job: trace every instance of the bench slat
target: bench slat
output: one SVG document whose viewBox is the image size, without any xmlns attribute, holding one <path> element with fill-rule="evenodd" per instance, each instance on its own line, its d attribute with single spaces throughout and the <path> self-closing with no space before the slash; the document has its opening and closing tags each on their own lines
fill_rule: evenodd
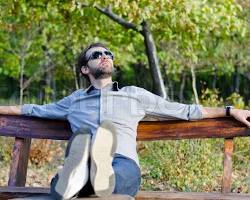
<svg viewBox="0 0 250 200">
<path fill-rule="evenodd" d="M 52 200 L 49 196 L 50 189 L 48 188 L 36 187 L 38 188 L 32 187 L 0 187 L 0 200 L 4 199 L 4 200 L 8 199 L 19 198 L 31 199 L 30 200 L 34 199 L 44 200 L 48 199 Z M 108 200 L 106 199 L 115 200 L 131 200 L 135 199 L 127 195 L 112 195 L 107 198 L 108 197 L 99 198 L 97 199 L 100 200 Z M 78 199 L 89 200 L 93 200 L 98 198 L 96 196 L 89 196 L 91 197 L 81 198 L 76 198 Z"/>
<path fill-rule="evenodd" d="M 45 187 L 21 187 L 7 186 L 9 187 L 5 186 L 0 186 L 0 193 L 12 193 L 27 194 L 25 193 L 32 194 L 49 194 L 50 190 L 49 188 Z"/>
<path fill-rule="evenodd" d="M 207 138 L 228 138 L 239 137 L 250 136 L 250 130 L 246 126 L 232 118 L 219 118 L 217 119 L 207 119 L 196 121 L 192 121 L 190 122 L 177 120 L 173 121 L 142 121 L 138 128 L 138 135 L 137 140 L 157 140 L 184 139 Z"/>
<path fill-rule="evenodd" d="M 250 136 L 250 130 L 244 125 L 236 120 L 232 118 L 219 118 L 217 119 L 207 119 L 196 121 L 189 122 L 181 120 L 163 121 L 143 121 L 139 123 L 138 130 L 137 140 L 152 140 L 175 139 L 209 138 L 228 138 Z M 65 121 L 44 119 L 32 117 L 20 116 L 14 116 L 0 115 L 0 135 L 16 137 L 33 138 L 53 139 L 60 140 L 66 140 L 70 138 L 71 132 L 69 123 Z"/>
<path fill-rule="evenodd" d="M 230 193 L 226 194 L 218 193 L 208 193 L 188 192 L 167 192 L 155 191 L 151 192 L 145 191 L 140 191 L 136 196 L 136 200 L 250 200 L 250 195 L 244 194 L 240 194 Z"/>
<path fill-rule="evenodd" d="M 0 115 L 0 135 L 4 136 L 17 137 L 29 138 L 48 139 L 65 140 L 69 139 L 71 132 L 69 123 L 65 121 L 59 120 L 55 120 L 47 119 L 32 117 L 20 116 L 16 116 Z"/>
<path fill-rule="evenodd" d="M 136 196 L 136 200 L 191 200 L 219 200 L 217 199 L 224 200 L 249 200 L 250 198 L 250 194 L 245 194 L 229 193 L 225 194 L 217 193 L 213 193 L 179 192 L 173 192 L 151 191 L 140 191 Z M 24 197 L 30 195 L 45 195 L 49 194 L 49 188 L 45 188 L 23 187 L 0 187 L 0 199 L 6 199 L 6 197 L 11 198 Z M 109 199 L 119 200 L 120 199 L 128 200 L 133 198 L 128 196 L 118 195 L 112 195 Z M 95 199 L 93 198 L 78 198 L 87 200 L 90 199 Z M 107 199 L 108 198 L 97 198 L 101 200 Z"/>
</svg>

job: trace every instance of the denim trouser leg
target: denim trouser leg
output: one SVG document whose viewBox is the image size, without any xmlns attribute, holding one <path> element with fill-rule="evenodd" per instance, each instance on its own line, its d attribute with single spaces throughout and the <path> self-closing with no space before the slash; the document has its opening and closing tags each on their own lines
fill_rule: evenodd
<svg viewBox="0 0 250 200">
<path fill-rule="evenodd" d="M 115 154 L 114 161 L 113 159 L 112 165 L 114 170 L 116 181 L 116 183 L 115 188 L 113 193 L 116 194 L 126 194 L 131 196 L 135 196 L 138 191 L 140 187 L 141 179 L 141 174 L 140 169 L 136 163 L 131 159 L 119 154 Z M 89 180 L 85 186 L 82 189 L 78 195 L 80 197 L 88 196 L 95 193 L 94 192 L 90 180 Z"/>
<path fill-rule="evenodd" d="M 113 163 L 112 163 L 115 174 L 116 182 L 114 193 L 115 194 L 126 194 L 131 196 L 135 196 L 138 191 L 140 187 L 141 179 L 141 174 L 140 169 L 133 159 L 131 159 L 119 154 L 116 154 Z"/>
</svg>

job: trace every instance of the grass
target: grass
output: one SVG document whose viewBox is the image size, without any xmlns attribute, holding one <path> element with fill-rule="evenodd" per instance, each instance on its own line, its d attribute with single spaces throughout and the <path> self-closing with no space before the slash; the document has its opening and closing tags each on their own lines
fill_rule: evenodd
<svg viewBox="0 0 250 200">
<path fill-rule="evenodd" d="M 203 140 L 191 140 L 169 141 L 152 142 L 146 143 L 146 150 L 140 154 L 142 169 L 145 169 L 145 189 L 162 190 L 187 191 L 218 191 L 220 188 L 218 181 L 222 172 L 222 157 L 223 159 L 222 151 L 220 151 L 222 142 L 219 139 L 207 141 Z M 149 184 L 149 180 L 154 180 L 158 182 L 158 184 Z M 157 187 L 160 183 L 161 188 Z"/>
<path fill-rule="evenodd" d="M 140 161 L 142 168 L 142 175 L 143 179 L 142 184 L 142 189 L 147 190 L 158 190 L 194 192 L 211 191 L 221 191 L 221 183 L 223 171 L 223 139 L 204 139 L 202 140 L 190 140 L 168 141 L 144 142 L 140 144 Z M 250 148 L 250 138 L 239 138 L 235 140 L 235 149 L 233 159 L 233 178 L 232 191 L 237 192 L 250 193 L 250 154 L 249 156 Z"/>
</svg>

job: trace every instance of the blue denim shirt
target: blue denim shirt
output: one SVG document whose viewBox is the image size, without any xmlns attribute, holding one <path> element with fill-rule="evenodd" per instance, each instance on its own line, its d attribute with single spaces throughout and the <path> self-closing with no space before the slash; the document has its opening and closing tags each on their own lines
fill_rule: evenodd
<svg viewBox="0 0 250 200">
<path fill-rule="evenodd" d="M 117 139 L 118 143 L 116 152 L 132 159 L 139 165 L 136 149 L 136 139 L 138 122 L 143 119 L 146 115 L 168 119 L 198 120 L 202 118 L 201 105 L 190 105 L 167 101 L 161 97 L 154 94 L 142 88 L 132 86 L 128 86 L 118 89 L 118 82 L 114 82 L 101 89 L 97 89 L 92 86 L 84 90 L 80 89 L 65 97 L 57 102 L 43 105 L 29 104 L 24 104 L 20 112 L 24 115 L 31 116 L 54 119 L 61 119 L 69 121 L 73 133 L 77 131 L 82 126 L 89 127 L 93 135 L 95 134 L 98 126 L 104 120 L 111 120 L 115 125 L 117 132 Z"/>
</svg>

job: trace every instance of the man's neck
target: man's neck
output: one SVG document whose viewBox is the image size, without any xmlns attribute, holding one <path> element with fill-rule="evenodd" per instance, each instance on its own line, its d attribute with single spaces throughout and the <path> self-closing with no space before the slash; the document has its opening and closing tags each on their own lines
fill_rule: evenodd
<svg viewBox="0 0 250 200">
<path fill-rule="evenodd" d="M 101 89 L 105 87 L 107 85 L 111 83 L 112 83 L 112 78 L 110 77 L 102 79 L 98 79 L 90 78 L 90 80 L 91 84 L 97 89 Z"/>
</svg>

